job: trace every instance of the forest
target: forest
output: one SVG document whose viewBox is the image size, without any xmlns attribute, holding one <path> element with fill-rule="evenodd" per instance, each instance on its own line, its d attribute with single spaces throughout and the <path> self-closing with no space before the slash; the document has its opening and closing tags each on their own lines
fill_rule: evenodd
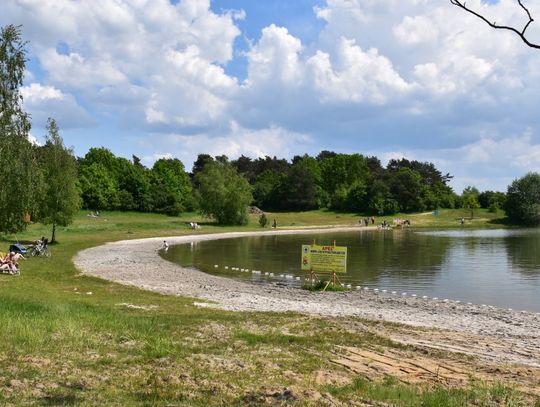
<svg viewBox="0 0 540 407">
<path fill-rule="evenodd" d="M 171 215 L 199 209 L 201 185 L 210 181 L 204 176 L 214 167 L 219 167 L 221 172 L 228 167 L 230 173 L 221 182 L 221 186 L 234 189 L 233 196 L 237 196 L 239 190 L 247 191 L 246 204 L 256 206 L 265 211 L 299 211 L 325 208 L 340 211 L 385 215 L 401 212 L 415 212 L 428 211 L 440 208 L 483 207 L 501 208 L 504 203 L 505 193 L 486 191 L 481 193 L 472 187 L 466 189 L 463 195 L 456 194 L 448 184 L 452 176 L 448 174 L 443 174 L 431 163 L 405 160 L 390 160 L 385 168 L 377 157 L 321 151 L 315 158 L 308 155 L 296 156 L 291 160 L 267 156 L 255 159 L 243 156 L 230 161 L 225 155 L 213 157 L 207 154 L 200 154 L 194 163 L 192 172 L 187 172 L 181 160 L 161 158 L 150 168 L 146 168 L 135 154 L 131 160 L 116 156 L 106 148 L 92 148 L 85 156 L 77 160 L 79 169 L 78 183 L 81 193 L 83 207 L 90 210 L 124 210 L 165 213 Z M 233 186 L 230 181 L 236 177 L 246 182 Z M 214 192 L 220 185 L 213 185 Z"/>
</svg>

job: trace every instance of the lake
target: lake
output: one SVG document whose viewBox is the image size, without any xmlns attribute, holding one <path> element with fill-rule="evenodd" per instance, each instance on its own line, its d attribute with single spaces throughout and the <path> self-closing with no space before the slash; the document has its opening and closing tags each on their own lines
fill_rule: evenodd
<svg viewBox="0 0 540 407">
<path fill-rule="evenodd" d="M 308 235 L 288 235 L 247 237 L 197 242 L 170 247 L 163 255 L 166 259 L 184 266 L 192 266 L 208 273 L 261 283 L 269 282 L 300 285 L 307 274 L 300 270 L 301 244 L 311 244 L 315 239 L 317 244 L 335 244 L 348 247 L 347 273 L 338 275 L 343 283 L 387 291 L 389 296 L 393 290 L 400 296 L 404 291 L 409 295 L 426 296 L 501 307 L 540 312 L 540 229 L 528 229 L 416 231 L 404 229 L 389 231 L 360 230 L 353 232 L 337 232 Z M 250 270 L 246 272 L 232 270 L 233 267 Z M 259 270 L 260 274 L 253 274 L 251 270 Z"/>
</svg>

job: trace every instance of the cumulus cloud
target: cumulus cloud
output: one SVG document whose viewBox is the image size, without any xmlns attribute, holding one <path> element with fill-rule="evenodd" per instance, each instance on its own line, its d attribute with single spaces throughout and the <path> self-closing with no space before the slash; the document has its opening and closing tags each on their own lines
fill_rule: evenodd
<svg viewBox="0 0 540 407">
<path fill-rule="evenodd" d="M 231 122 L 226 132 L 221 135 L 197 134 L 190 135 L 173 133 L 167 134 L 153 134 L 152 143 L 158 146 L 165 146 L 169 153 L 159 153 L 144 157 L 145 163 L 150 164 L 158 157 L 166 156 L 171 152 L 176 157 L 180 157 L 188 170 L 201 152 L 215 156 L 224 154 L 232 159 L 241 155 L 245 155 L 253 158 L 277 155 L 281 157 L 291 157 L 297 154 L 301 154 L 314 149 L 313 141 L 310 136 L 289 131 L 276 125 L 261 129 L 254 129 L 244 128 L 235 122 Z M 143 144 L 148 140 L 141 140 Z"/>
<path fill-rule="evenodd" d="M 58 89 L 52 86 L 45 86 L 38 83 L 31 83 L 30 85 L 22 87 L 20 91 L 24 102 L 24 107 L 31 115 L 34 126 L 43 128 L 48 118 L 51 117 L 55 119 L 61 128 L 68 129 L 75 127 L 85 127 L 92 126 L 94 122 L 93 118 L 81 107 L 73 96 L 65 93 Z"/>
</svg>

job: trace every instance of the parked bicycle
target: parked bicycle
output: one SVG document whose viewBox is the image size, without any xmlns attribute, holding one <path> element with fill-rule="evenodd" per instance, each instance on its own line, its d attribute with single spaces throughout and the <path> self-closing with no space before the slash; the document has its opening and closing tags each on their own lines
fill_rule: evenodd
<svg viewBox="0 0 540 407">
<path fill-rule="evenodd" d="M 28 248 L 28 252 L 32 257 L 38 256 L 51 257 L 51 253 L 48 247 L 48 239 L 44 237 L 43 238 L 37 241 L 34 245 L 30 245 Z"/>
</svg>

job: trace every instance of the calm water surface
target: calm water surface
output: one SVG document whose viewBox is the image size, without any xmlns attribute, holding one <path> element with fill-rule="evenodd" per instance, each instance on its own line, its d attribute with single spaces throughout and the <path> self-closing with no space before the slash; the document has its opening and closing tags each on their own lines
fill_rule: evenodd
<svg viewBox="0 0 540 407">
<path fill-rule="evenodd" d="M 318 244 L 332 244 L 335 239 L 337 246 L 348 246 L 348 274 L 340 276 L 342 282 L 399 292 L 491 305 L 520 310 L 540 311 L 540 229 L 524 230 L 476 230 L 422 231 L 400 230 L 379 232 L 365 231 L 301 235 L 249 237 L 208 241 L 174 246 L 163 256 L 167 259 L 185 266 L 193 266 L 205 272 L 259 282 L 286 282 L 290 284 L 300 284 L 294 279 L 281 278 L 280 273 L 306 278 L 306 273 L 300 271 L 300 250 L 302 244 L 309 244 L 315 239 Z M 232 271 L 231 267 L 262 271 L 262 275 Z M 265 276 L 265 272 L 274 273 L 275 277 Z"/>
</svg>

